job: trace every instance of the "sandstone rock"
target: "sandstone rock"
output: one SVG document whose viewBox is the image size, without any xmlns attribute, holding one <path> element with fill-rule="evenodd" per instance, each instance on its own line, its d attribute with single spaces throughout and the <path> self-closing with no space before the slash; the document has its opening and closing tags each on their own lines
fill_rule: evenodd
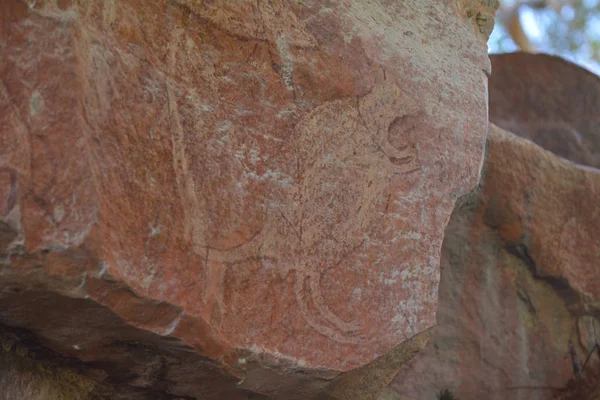
<svg viewBox="0 0 600 400">
<path fill-rule="evenodd" d="M 592 73 L 559 57 L 544 54 L 513 53 L 490 56 L 493 72 L 489 80 L 490 114 L 490 121 L 502 128 L 529 139 L 560 156 L 584 165 L 600 168 L 600 116 L 598 105 L 600 101 L 600 78 Z"/>
<path fill-rule="evenodd" d="M 569 357 L 569 339 L 575 343 L 580 359 L 584 359 L 595 343 L 600 305 L 600 272 L 597 265 L 600 249 L 598 201 L 600 194 L 600 171 L 580 166 L 559 158 L 528 141 L 491 125 L 483 179 L 479 189 L 464 199 L 454 212 L 447 228 L 442 253 L 442 270 L 436 327 L 426 349 L 397 375 L 387 395 L 398 400 L 434 398 L 442 389 L 452 389 L 459 399 L 551 399 L 553 388 L 563 386 L 573 374 Z"/>
<path fill-rule="evenodd" d="M 332 398 L 372 398 L 423 343 L 435 318 L 442 235 L 456 198 L 471 190 L 479 179 L 487 121 L 486 72 L 490 68 L 483 39 L 472 31 L 488 32 L 480 15 L 493 16 L 495 2 L 483 1 L 474 9 L 451 2 L 283 1 L 218 0 L 35 1 L 6 0 L 0 3 L 0 110 L 2 154 L 0 161 L 1 240 L 0 322 L 36 333 L 52 349 L 92 365 L 101 365 L 119 390 L 217 399 L 260 398 L 256 393 L 281 398 L 306 398 L 327 392 Z M 376 377 L 375 384 L 351 387 L 366 376 Z"/>
<path fill-rule="evenodd" d="M 45 363 L 39 360 L 39 356 L 31 351 L 33 346 L 31 342 L 25 346 L 17 335 L 0 332 L 0 399 L 7 400 L 25 399 L 30 400 L 56 400 L 63 399 L 96 400 L 107 393 L 97 389 L 94 381 L 81 375 L 74 370 L 62 368 L 58 365 Z"/>
</svg>

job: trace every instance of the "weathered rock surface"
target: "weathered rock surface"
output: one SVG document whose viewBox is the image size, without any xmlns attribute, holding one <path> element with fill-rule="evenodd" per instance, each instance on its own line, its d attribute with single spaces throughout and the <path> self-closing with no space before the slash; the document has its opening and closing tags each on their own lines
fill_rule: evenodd
<svg viewBox="0 0 600 400">
<path fill-rule="evenodd" d="M 600 250 L 598 199 L 600 195 L 600 171 L 576 165 L 561 159 L 530 142 L 491 125 L 484 174 L 480 188 L 462 201 L 453 214 L 447 229 L 442 252 L 442 270 L 436 328 L 425 350 L 398 374 L 387 394 L 387 399 L 433 399 L 442 389 L 451 389 L 459 399 L 551 399 L 551 389 L 565 384 L 573 373 L 569 352 L 569 339 L 575 343 L 582 361 L 595 343 L 595 334 L 600 331 L 597 318 L 600 310 L 600 271 L 597 264 Z"/>
<path fill-rule="evenodd" d="M 61 400 L 65 399 L 88 400 L 94 400 L 101 399 L 102 393 L 97 391 L 95 382 L 91 379 L 86 378 L 74 370 L 62 367 L 57 364 L 50 364 L 39 360 L 39 356 L 31 354 L 34 349 L 39 350 L 30 341 L 25 347 L 19 335 L 14 333 L 0 332 L 0 400 Z"/>
<path fill-rule="evenodd" d="M 442 271 L 436 329 L 424 353 L 397 376 L 394 382 L 380 397 L 386 400 L 433 398 L 443 390 L 450 389 L 461 399 L 548 399 L 574 375 L 569 354 L 569 341 L 575 343 L 580 360 L 584 360 L 597 340 L 600 272 L 597 267 L 600 250 L 598 199 L 600 188 L 600 171 L 591 167 L 598 166 L 597 96 L 600 91 L 598 77 L 558 57 L 514 53 L 491 56 L 493 72 L 489 82 L 490 98 L 490 121 L 532 141 L 562 157 L 583 165 L 576 165 L 492 125 L 488 139 L 488 149 L 482 182 L 477 190 L 460 201 L 447 228 L 442 253 Z"/>
<path fill-rule="evenodd" d="M 220 399 L 275 397 L 306 398 L 327 392 L 332 398 L 371 398 L 422 345 L 435 318 L 442 234 L 457 197 L 473 189 L 479 178 L 487 120 L 486 72 L 490 69 L 484 42 L 498 2 L 363 1 L 135 1 L 6 1 L 0 3 L 0 140 L 2 151 L 0 162 L 1 323 L 33 331 L 49 348 L 107 372 L 107 382 L 144 397 L 150 393 Z"/>
<path fill-rule="evenodd" d="M 543 54 L 511 53 L 490 56 L 493 72 L 489 80 L 490 114 L 490 121 L 502 128 L 529 139 L 560 156 L 580 164 L 600 168 L 600 77 L 578 66 L 559 57 Z"/>
</svg>

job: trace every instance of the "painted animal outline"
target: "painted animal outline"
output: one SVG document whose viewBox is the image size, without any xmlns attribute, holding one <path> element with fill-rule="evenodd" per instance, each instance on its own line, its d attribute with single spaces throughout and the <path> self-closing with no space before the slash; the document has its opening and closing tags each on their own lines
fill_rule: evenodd
<svg viewBox="0 0 600 400">
<path fill-rule="evenodd" d="M 289 171 L 295 183 L 291 190 L 284 191 L 273 189 L 270 197 L 286 207 L 274 207 L 261 232 L 247 242 L 225 251 L 204 245 L 207 268 L 205 298 L 208 309 L 206 316 L 210 318 L 215 308 L 223 312 L 222 287 L 226 265 L 257 256 L 278 260 L 288 256 L 281 264 L 285 274 L 294 273 L 294 294 L 302 316 L 312 328 L 336 341 L 344 343 L 357 343 L 361 341 L 361 326 L 355 321 L 345 321 L 328 308 L 319 284 L 326 270 L 339 267 L 352 254 L 367 246 L 365 236 L 375 235 L 390 201 L 389 182 L 392 177 L 419 171 L 418 150 L 415 143 L 397 144 L 398 138 L 390 138 L 390 134 L 401 135 L 396 126 L 403 115 L 397 116 L 398 110 L 389 110 L 382 120 L 363 118 L 363 113 L 372 113 L 368 108 L 378 107 L 377 97 L 399 96 L 398 89 L 391 90 L 381 89 L 363 98 L 338 100 L 316 108 L 298 124 L 292 137 L 298 138 L 286 146 L 289 151 L 282 151 L 282 158 L 294 153 L 297 160 L 286 164 L 296 165 L 296 171 Z M 282 242 L 277 237 L 282 227 L 294 233 L 295 239 Z M 327 258 L 328 251 L 339 255 Z M 309 149 L 317 150 L 309 154 L 301 149 Z M 337 119 L 331 119 L 331 115 L 338 115 Z M 325 132 L 330 129 L 329 137 Z"/>
<path fill-rule="evenodd" d="M 227 266 L 256 256 L 279 261 L 282 274 L 295 273 L 294 295 L 304 320 L 317 331 L 339 342 L 359 343 L 362 327 L 355 321 L 345 321 L 329 308 L 320 287 L 320 281 L 327 270 L 342 267 L 347 258 L 369 244 L 364 235 L 375 235 L 392 197 L 389 189 L 390 179 L 419 171 L 417 140 L 402 138 L 402 129 L 395 129 L 421 112 L 416 100 L 386 80 L 384 71 L 383 80 L 364 96 L 331 101 L 314 109 L 299 122 L 282 150 L 282 159 L 273 163 L 277 168 L 286 165 L 301 165 L 297 170 L 281 171 L 294 181 L 292 190 L 282 190 L 272 183 L 265 194 L 267 216 L 258 232 L 228 248 L 213 245 L 207 228 L 210 224 L 210 208 L 202 187 L 193 177 L 193 159 L 186 138 L 189 133 L 179 109 L 181 101 L 192 91 L 166 77 L 167 103 L 165 108 L 172 134 L 173 166 L 185 217 L 184 236 L 189 248 L 204 259 L 203 317 L 212 324 L 216 315 L 216 330 L 226 308 L 223 299 L 223 285 Z M 173 30 L 167 60 L 169 77 L 175 71 L 182 41 L 183 30 Z M 297 240 L 278 241 L 277 237 L 282 228 L 296 233 Z M 338 249 L 338 256 L 323 261 L 323 245 Z M 321 232 L 311 232 L 311 227 L 322 226 L 329 217 L 332 222 Z M 328 206 L 332 199 L 337 200 L 332 217 Z M 311 154 L 303 154 L 301 149 L 311 149 Z M 348 183 L 358 181 L 362 184 L 353 186 Z M 197 137 L 207 134 L 198 131 Z M 320 152 L 312 152 L 316 148 L 322 148 Z"/>
</svg>

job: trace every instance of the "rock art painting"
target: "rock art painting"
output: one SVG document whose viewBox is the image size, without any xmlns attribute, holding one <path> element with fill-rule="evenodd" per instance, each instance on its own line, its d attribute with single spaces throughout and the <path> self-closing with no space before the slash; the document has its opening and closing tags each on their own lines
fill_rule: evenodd
<svg viewBox="0 0 600 400">
<path fill-rule="evenodd" d="M 405 174 L 418 173 L 419 167 L 416 142 L 409 135 L 419 121 L 409 114 L 394 117 L 396 109 L 386 110 L 384 105 L 400 101 L 407 105 L 414 101 L 410 97 L 402 99 L 400 90 L 392 86 L 381 86 L 382 95 L 370 94 L 362 98 L 337 101 L 318 107 L 297 124 L 294 135 L 296 139 L 282 145 L 281 154 L 292 156 L 287 160 L 291 169 L 271 173 L 280 176 L 280 184 L 270 187 L 265 196 L 268 200 L 266 206 L 258 209 L 264 222 L 260 230 L 245 241 L 226 249 L 220 249 L 201 242 L 195 245 L 203 250 L 209 267 L 206 279 L 205 302 L 213 307 L 222 303 L 223 273 L 228 264 L 242 262 L 247 259 L 263 259 L 267 265 L 280 264 L 286 267 L 280 270 L 281 277 L 293 273 L 293 292 L 302 317 L 315 330 L 333 340 L 342 343 L 357 343 L 365 339 L 366 327 L 360 327 L 360 317 L 347 322 L 328 309 L 320 287 L 320 282 L 327 271 L 336 268 L 345 269 L 347 260 L 360 256 L 360 252 L 368 247 L 365 243 L 385 225 L 384 220 L 391 203 L 401 201 L 411 193 L 391 193 L 391 179 L 403 180 Z M 378 105 L 378 112 L 388 118 L 379 121 L 363 118 L 362 113 L 370 114 Z M 191 215 L 203 210 L 193 209 Z M 292 236 L 291 240 L 280 240 Z"/>
<path fill-rule="evenodd" d="M 140 1 L 7 0 L 0 3 L 0 109 L 2 152 L 0 159 L 1 230 L 6 275 L 0 275 L 0 283 L 25 293 L 37 284 L 58 297 L 73 296 L 91 308 L 106 308 L 117 319 L 156 346 L 172 341 L 204 360 L 227 381 L 245 382 L 227 390 L 282 393 L 278 385 L 288 378 L 297 383 L 311 379 L 320 389 L 325 379 L 379 363 L 390 364 L 380 386 L 421 347 L 435 320 L 443 233 L 456 199 L 476 186 L 481 170 L 487 124 L 487 76 L 491 67 L 481 31 L 472 28 L 479 17 L 464 7 L 492 16 L 493 3 L 356 0 L 330 1 L 178 0 Z M 123 339 L 107 329 L 109 336 L 64 346 L 74 358 L 95 360 L 109 341 Z M 15 311 L 0 322 L 48 334 L 44 329 Z M 180 385 L 169 391 L 191 396 L 196 389 L 181 383 L 185 372 L 170 380 Z M 387 358 L 395 348 L 404 354 L 393 362 Z M 269 380 L 267 370 L 279 377 Z"/>
</svg>

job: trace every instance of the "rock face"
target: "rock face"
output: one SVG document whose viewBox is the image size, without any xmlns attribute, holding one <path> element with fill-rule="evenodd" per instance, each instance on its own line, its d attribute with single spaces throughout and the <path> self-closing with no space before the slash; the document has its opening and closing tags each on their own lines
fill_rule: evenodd
<svg viewBox="0 0 600 400">
<path fill-rule="evenodd" d="M 441 390 L 450 389 L 459 399 L 549 399 L 574 375 L 569 352 L 569 341 L 573 342 L 581 363 L 590 353 L 600 333 L 598 318 L 600 307 L 600 272 L 597 265 L 600 249 L 598 198 L 600 194 L 600 170 L 592 168 L 598 159 L 596 115 L 591 108 L 598 91 L 598 78 L 560 59 L 541 55 L 510 54 L 492 57 L 493 74 L 490 80 L 490 119 L 507 127 L 564 157 L 588 166 L 575 164 L 491 124 L 483 177 L 479 188 L 460 202 L 453 214 L 445 234 L 441 265 L 442 270 L 436 328 L 424 352 L 400 372 L 381 399 L 398 400 L 434 398 Z"/>
<path fill-rule="evenodd" d="M 1 323 L 33 332 L 49 348 L 107 372 L 106 382 L 133 396 L 177 395 L 235 399 L 261 395 L 306 398 L 325 392 L 335 398 L 371 398 L 422 345 L 435 319 L 440 253 L 444 229 L 457 197 L 471 190 L 479 179 L 487 121 L 486 74 L 490 67 L 484 42 L 498 2 L 262 1 L 39 1 L 7 0 L 0 3 L 0 110 L 2 157 L 0 161 Z M 352 386 L 369 375 L 369 385 Z"/>
<path fill-rule="evenodd" d="M 597 317 L 600 308 L 597 261 L 600 243 L 596 228 L 600 222 L 600 215 L 596 211 L 597 198 L 600 194 L 600 173 L 564 161 L 524 139 L 519 138 L 492 125 L 488 137 L 488 151 L 481 188 L 466 198 L 453 214 L 447 229 L 443 248 L 437 324 L 424 352 L 397 374 L 387 398 L 398 400 L 434 398 L 442 390 L 450 388 L 459 399 L 550 399 L 554 388 L 564 385 L 573 373 L 569 356 L 569 340 L 574 341 L 580 360 L 584 360 L 595 341 L 595 332 L 600 332 Z"/>
<path fill-rule="evenodd" d="M 529 139 L 560 156 L 580 164 L 600 168 L 600 114 L 597 107 L 600 102 L 600 78 L 592 73 L 559 57 L 542 54 L 512 53 L 490 56 L 493 72 L 489 80 L 490 114 L 490 121 L 502 128 Z"/>
</svg>

